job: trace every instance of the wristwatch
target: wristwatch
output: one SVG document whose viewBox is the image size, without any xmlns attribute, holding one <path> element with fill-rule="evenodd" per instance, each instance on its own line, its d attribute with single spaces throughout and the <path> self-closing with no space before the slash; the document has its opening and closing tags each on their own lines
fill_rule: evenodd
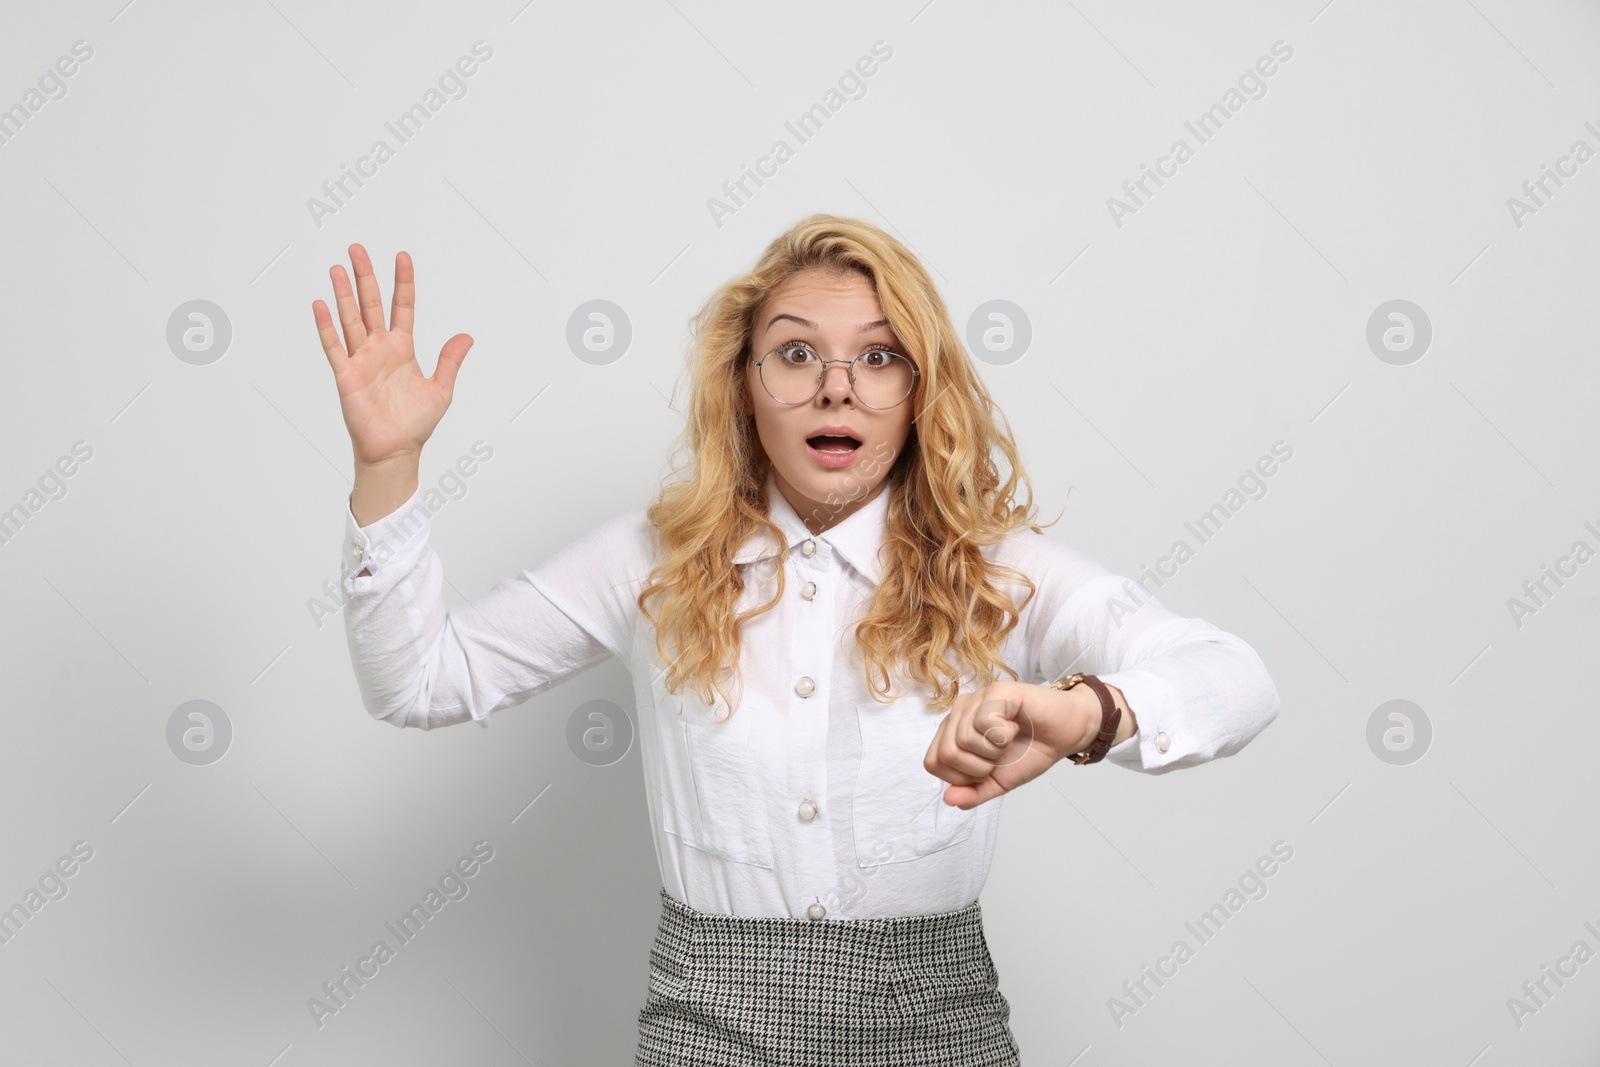
<svg viewBox="0 0 1600 1067">
<path fill-rule="evenodd" d="M 1086 683 L 1098 696 L 1102 710 L 1102 723 L 1099 733 L 1086 751 L 1066 756 L 1076 765 L 1092 764 L 1102 760 L 1111 746 L 1119 727 L 1121 713 L 1105 684 L 1093 674 L 1072 673 L 1051 683 L 1051 688 L 1067 691 L 1080 683 Z"/>
</svg>

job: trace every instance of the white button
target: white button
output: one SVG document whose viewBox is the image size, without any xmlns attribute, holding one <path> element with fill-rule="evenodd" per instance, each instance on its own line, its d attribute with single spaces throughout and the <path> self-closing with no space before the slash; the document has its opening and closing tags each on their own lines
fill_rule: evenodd
<svg viewBox="0 0 1600 1067">
<path fill-rule="evenodd" d="M 816 541 L 808 539 L 802 543 L 800 547 L 803 555 L 807 557 L 813 556 L 816 550 Z"/>
<path fill-rule="evenodd" d="M 802 676 L 797 682 L 795 686 L 795 692 L 802 697 L 809 697 L 815 690 L 815 684 L 813 679 L 808 676 Z"/>
<path fill-rule="evenodd" d="M 812 821 L 816 817 L 818 810 L 817 805 L 809 798 L 802 801 L 799 807 L 799 814 L 802 819 L 806 821 Z"/>
<path fill-rule="evenodd" d="M 363 558 L 364 552 L 363 548 L 358 544 L 352 548 L 352 556 L 354 560 L 359 561 Z"/>
<path fill-rule="evenodd" d="M 826 913 L 826 908 L 817 901 L 808 906 L 807 911 L 808 916 L 813 920 L 819 920 L 825 917 Z"/>
<path fill-rule="evenodd" d="M 1158 732 L 1155 739 L 1156 748 L 1161 752 L 1166 752 L 1170 746 L 1170 740 L 1168 736 L 1165 732 Z"/>
<path fill-rule="evenodd" d="M 816 595 L 817 587 L 815 582 L 807 581 L 801 589 L 801 594 L 803 598 L 809 601 Z"/>
</svg>

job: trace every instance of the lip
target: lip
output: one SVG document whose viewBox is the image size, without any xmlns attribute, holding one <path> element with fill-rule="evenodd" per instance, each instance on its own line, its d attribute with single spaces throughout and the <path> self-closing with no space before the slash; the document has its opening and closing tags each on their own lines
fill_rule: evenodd
<svg viewBox="0 0 1600 1067">
<path fill-rule="evenodd" d="M 808 452 L 819 465 L 832 469 L 843 468 L 853 464 L 862 450 L 861 446 L 847 453 L 835 453 L 818 450 L 806 442 L 805 446 Z"/>
<path fill-rule="evenodd" d="M 831 469 L 838 469 L 850 466 L 862 452 L 865 442 L 861 434 L 851 427 L 835 424 L 814 429 L 804 440 L 807 451 L 819 465 Z M 847 453 L 826 452 L 810 446 L 809 439 L 818 435 L 847 436 L 860 442 L 857 448 Z"/>
</svg>

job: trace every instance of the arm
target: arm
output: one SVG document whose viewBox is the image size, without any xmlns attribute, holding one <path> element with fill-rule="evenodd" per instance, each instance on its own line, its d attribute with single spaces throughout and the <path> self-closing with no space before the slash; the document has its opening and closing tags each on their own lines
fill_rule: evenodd
<svg viewBox="0 0 1600 1067">
<path fill-rule="evenodd" d="M 1104 722 L 1104 711 L 1097 696 L 1087 687 L 1080 686 L 1068 691 L 1058 691 L 1064 706 L 1068 703 L 1076 703 L 1081 707 L 1086 727 L 1080 742 L 1072 751 L 1074 755 L 1087 751 L 1098 736 Z M 1136 713 L 1132 713 L 1126 697 L 1117 686 L 1105 683 L 1114 703 L 1121 713 L 1111 747 L 1107 751 L 1107 758 L 1117 746 L 1134 735 L 1138 728 Z"/>
<path fill-rule="evenodd" d="M 641 562 L 642 510 L 606 523 L 535 568 L 499 582 L 485 595 L 447 611 L 441 594 L 445 576 L 438 556 L 431 546 L 431 520 L 417 491 L 397 510 L 366 526 L 358 526 L 353 508 L 347 511 L 343 549 L 346 633 L 364 705 L 372 716 L 395 725 L 428 729 L 473 720 L 486 727 L 493 712 L 537 694 L 615 654 L 625 656 L 635 615 L 627 595 L 637 586 L 626 577 Z"/>
<path fill-rule="evenodd" d="M 348 505 L 352 524 L 358 527 L 370 525 L 395 512 L 417 492 L 419 485 L 420 453 L 412 453 L 373 464 L 357 463 L 354 484 Z M 371 572 L 363 568 L 360 573 L 365 576 Z"/>
<path fill-rule="evenodd" d="M 443 570 L 430 545 L 430 514 L 418 497 L 419 454 L 451 401 L 456 374 L 473 340 L 458 333 L 443 346 L 432 378 L 423 376 L 414 354 L 415 272 L 406 252 L 397 254 L 391 319 L 386 325 L 379 286 L 364 248 L 353 243 L 354 290 L 341 265 L 330 269 L 344 343 L 323 300 L 313 301 L 313 314 L 352 442 L 357 477 L 347 508 L 341 571 L 346 601 L 346 632 L 364 703 L 370 713 L 394 725 L 430 728 L 473 719 L 486 727 L 491 713 L 625 650 L 631 633 L 633 579 L 649 562 L 642 510 L 609 523 L 531 572 L 502 581 L 483 597 L 447 612 L 442 599 Z"/>
<path fill-rule="evenodd" d="M 1260 658 L 1247 643 L 1201 619 L 1177 617 L 1155 602 L 1165 620 L 1150 627 L 1143 642 L 1124 656 L 1118 668 L 1101 677 L 1108 684 L 1120 688 L 1141 718 L 1138 739 L 1108 753 L 1106 758 L 1135 770 L 1161 773 L 1235 754 L 1275 719 L 1281 703 L 1277 689 Z"/>
<path fill-rule="evenodd" d="M 1034 664 L 1046 682 L 1075 671 L 1096 674 L 1139 719 L 1136 734 L 1125 719 L 1106 759 L 1146 773 L 1163 773 L 1236 753 L 1275 718 L 1280 704 L 1278 692 L 1261 659 L 1247 643 L 1201 619 L 1179 617 L 1136 582 L 1113 574 L 1070 547 L 1046 538 L 1040 595 L 1042 613 L 1035 623 Z M 1091 716 L 1097 733 L 1100 715 L 1097 709 Z"/>
</svg>

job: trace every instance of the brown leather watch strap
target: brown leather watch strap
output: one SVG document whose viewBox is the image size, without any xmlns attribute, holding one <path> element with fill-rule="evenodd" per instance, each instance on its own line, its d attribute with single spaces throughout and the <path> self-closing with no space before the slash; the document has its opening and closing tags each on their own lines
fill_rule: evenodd
<svg viewBox="0 0 1600 1067">
<path fill-rule="evenodd" d="M 1053 682 L 1050 687 L 1066 691 L 1081 683 L 1087 684 L 1097 694 L 1102 710 L 1102 721 L 1099 733 L 1086 751 L 1068 756 L 1073 763 L 1079 765 L 1095 763 L 1102 760 L 1111 747 L 1119 726 L 1121 713 L 1105 684 L 1093 674 L 1073 673 Z"/>
</svg>

